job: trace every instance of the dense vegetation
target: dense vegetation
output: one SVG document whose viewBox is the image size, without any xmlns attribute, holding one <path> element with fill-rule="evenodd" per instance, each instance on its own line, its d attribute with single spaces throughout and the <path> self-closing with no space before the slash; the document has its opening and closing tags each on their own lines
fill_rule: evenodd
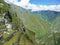
<svg viewBox="0 0 60 45">
<path fill-rule="evenodd" d="M 54 16 L 56 17 L 55 19 L 52 23 L 43 19 L 41 16 L 34 14 L 32 14 L 28 11 L 24 9 L 13 4 L 8 4 L 2 0 L 0 0 L 0 6 L 1 4 L 0 9 L 0 19 L 1 17 L 0 22 L 0 45 L 60 45 L 59 41 L 60 43 L 60 17 L 58 16 L 57 18 L 56 16 L 57 14 Z M 11 26 L 12 24 L 12 28 L 9 28 L 9 26 Z M 54 17 L 53 15 L 52 19 Z M 40 15 L 42 15 L 41 13 Z"/>
<path fill-rule="evenodd" d="M 50 16 L 50 19 L 48 19 L 49 17 L 47 16 L 48 17 L 46 21 L 43 16 L 43 18 L 40 16 L 41 14 L 40 15 L 32 14 L 26 10 L 22 8 L 12 4 L 11 7 L 13 11 L 15 11 L 18 15 L 17 15 L 23 22 L 26 28 L 27 28 L 33 32 L 35 32 L 35 38 L 38 44 L 39 43 L 39 45 L 57 45 L 57 44 L 59 45 L 57 42 L 60 42 L 58 40 L 59 39 L 59 35 L 58 35 L 60 33 L 60 31 L 57 31 L 60 30 L 60 28 L 59 27 L 60 27 L 60 24 L 59 21 L 56 20 L 60 20 L 59 17 L 60 15 L 57 15 L 57 14 L 59 14 L 59 12 L 56 12 L 57 14 L 53 13 L 53 11 L 52 11 L 52 14 L 55 14 L 55 15 L 52 15 Z M 51 18 L 54 18 L 54 19 L 52 19 L 52 22 L 50 22 L 51 21 Z M 54 25 L 59 23 L 59 26 L 57 25 Z M 47 21 L 47 20 L 50 20 L 50 21 Z M 51 16 L 53 16 L 51 17 Z M 49 12 L 50 13 L 50 12 Z M 45 13 L 44 13 L 45 14 Z M 49 14 L 48 14 L 49 15 Z M 57 15 L 57 16 L 56 16 Z M 57 22 L 58 22 L 58 23 Z M 55 28 L 54 28 L 55 27 Z"/>
<path fill-rule="evenodd" d="M 1 19 L 0 24 L 0 33 L 1 31 L 0 36 L 0 45 L 35 45 L 35 40 L 34 42 L 32 38 L 36 36 L 34 35 L 31 35 L 31 36 L 27 34 L 26 29 L 24 26 L 24 23 L 23 25 L 22 20 L 20 20 L 17 16 L 16 12 L 11 10 L 11 9 L 10 5 L 6 3 L 2 0 L 0 0 L 1 7 L 0 8 L 0 19 L 1 17 L 0 21 Z M 11 29 L 7 29 L 10 27 L 7 25 L 12 25 L 12 28 Z M 29 37 L 34 36 L 31 38 Z M 33 32 L 31 33 L 33 34 Z M 23 41 L 23 39 L 24 39 L 24 40 Z M 22 42 L 22 43 L 21 44 L 21 42 Z M 27 42 L 28 42 L 28 43 L 27 44 Z"/>
</svg>

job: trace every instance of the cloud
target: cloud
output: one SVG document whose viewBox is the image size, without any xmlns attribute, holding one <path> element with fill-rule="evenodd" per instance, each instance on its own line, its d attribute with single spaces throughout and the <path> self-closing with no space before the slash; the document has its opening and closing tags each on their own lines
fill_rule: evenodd
<svg viewBox="0 0 60 45">
<path fill-rule="evenodd" d="M 29 0 L 21 0 L 19 3 L 18 0 L 4 0 L 6 1 L 4 2 L 11 3 L 15 4 L 24 8 L 29 2 Z"/>
<path fill-rule="evenodd" d="M 18 1 L 16 0 L 5 0 L 5 2 L 10 3 L 14 3 Z"/>
<path fill-rule="evenodd" d="M 26 9 L 31 9 L 31 11 L 37 11 L 46 10 L 59 11 L 60 11 L 60 4 L 58 5 L 47 5 L 49 6 L 45 5 L 41 5 L 31 4 L 29 1 L 31 0 L 22 0 L 19 2 L 16 0 L 5 0 L 6 2 L 15 4 L 22 7 Z"/>
<path fill-rule="evenodd" d="M 28 9 L 32 9 L 32 11 L 36 11 L 47 10 L 58 11 L 60 11 L 60 5 L 48 5 L 50 6 L 45 5 L 41 5 L 29 4 L 29 6 L 28 4 L 26 8 Z"/>
</svg>

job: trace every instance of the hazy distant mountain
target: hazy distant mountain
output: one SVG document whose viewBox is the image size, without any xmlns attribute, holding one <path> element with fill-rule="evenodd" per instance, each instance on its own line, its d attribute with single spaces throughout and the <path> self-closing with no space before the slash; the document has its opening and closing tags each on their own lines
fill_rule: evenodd
<svg viewBox="0 0 60 45">
<path fill-rule="evenodd" d="M 60 16 L 60 12 L 52 11 L 48 10 L 44 10 L 42 11 L 34 11 L 30 13 L 34 14 L 39 15 L 44 19 L 49 21 L 53 21 L 55 19 L 57 19 L 55 18 Z"/>
</svg>

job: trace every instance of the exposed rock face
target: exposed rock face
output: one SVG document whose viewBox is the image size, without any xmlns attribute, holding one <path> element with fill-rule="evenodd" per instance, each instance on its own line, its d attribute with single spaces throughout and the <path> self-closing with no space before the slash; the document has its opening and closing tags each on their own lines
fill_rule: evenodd
<svg viewBox="0 0 60 45">
<path fill-rule="evenodd" d="M 12 25 L 10 24 L 6 24 L 6 28 L 9 30 L 12 30 Z"/>
<path fill-rule="evenodd" d="M 34 43 L 36 42 L 34 42 L 35 40 L 32 40 L 35 39 L 35 34 L 33 34 L 33 32 L 29 32 L 28 29 L 25 28 L 24 24 L 22 22 L 17 16 L 16 12 L 11 11 L 11 9 L 9 8 L 11 6 L 3 1 L 3 0 L 0 0 L 1 3 L 0 3 L 0 31 L 1 33 L 0 33 L 0 45 L 8 45 L 9 44 L 9 45 L 13 45 L 14 44 L 14 45 L 21 45 L 22 43 L 21 42 L 23 42 L 24 45 L 26 44 L 26 45 L 35 45 Z M 23 41 L 22 39 L 24 39 Z M 31 37 L 30 34 L 31 34 Z M 24 38 L 23 37 L 24 37 Z M 28 43 L 27 43 L 28 42 Z"/>
</svg>

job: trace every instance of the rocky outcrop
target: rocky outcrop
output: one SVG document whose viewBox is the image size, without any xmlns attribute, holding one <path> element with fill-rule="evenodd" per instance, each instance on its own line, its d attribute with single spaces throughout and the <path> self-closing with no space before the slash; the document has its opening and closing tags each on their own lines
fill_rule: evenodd
<svg viewBox="0 0 60 45">
<path fill-rule="evenodd" d="M 3 29 L 0 28 L 0 31 L 1 33 L 0 33 L 0 43 L 1 45 L 4 45 L 9 42 L 9 45 L 13 44 L 12 45 L 20 45 L 21 41 L 24 41 L 23 43 L 24 43 L 24 45 L 26 44 L 26 45 L 31 45 L 32 44 L 32 45 L 36 45 L 34 44 L 35 43 L 35 35 L 34 32 L 30 31 L 28 29 L 27 30 L 22 21 L 20 18 L 18 18 L 16 12 L 11 11 L 11 9 L 9 8 L 10 7 L 9 4 L 6 4 L 5 2 L 3 2 L 3 0 L 0 1 L 1 3 L 0 4 L 1 6 L 0 6 L 0 16 L 1 18 L 0 18 L 0 27 L 3 27 Z M 18 37 L 15 37 L 15 38 L 17 38 L 17 40 L 15 40 L 16 43 L 12 42 L 11 44 L 10 43 L 9 41 L 13 40 L 15 35 L 16 36 L 16 33 L 18 33 L 19 32 L 19 34 L 18 35 L 20 35 Z M 24 35 L 24 40 L 22 40 Z M 10 30 L 12 30 L 11 32 Z M 6 38 L 5 36 L 7 36 Z M 7 8 L 7 7 L 9 7 Z M 32 34 L 30 35 L 30 34 Z M 29 42 L 27 43 L 27 42 Z M 4 27 L 3 26 L 4 26 Z M 3 43 L 2 43 L 3 42 Z"/>
</svg>

